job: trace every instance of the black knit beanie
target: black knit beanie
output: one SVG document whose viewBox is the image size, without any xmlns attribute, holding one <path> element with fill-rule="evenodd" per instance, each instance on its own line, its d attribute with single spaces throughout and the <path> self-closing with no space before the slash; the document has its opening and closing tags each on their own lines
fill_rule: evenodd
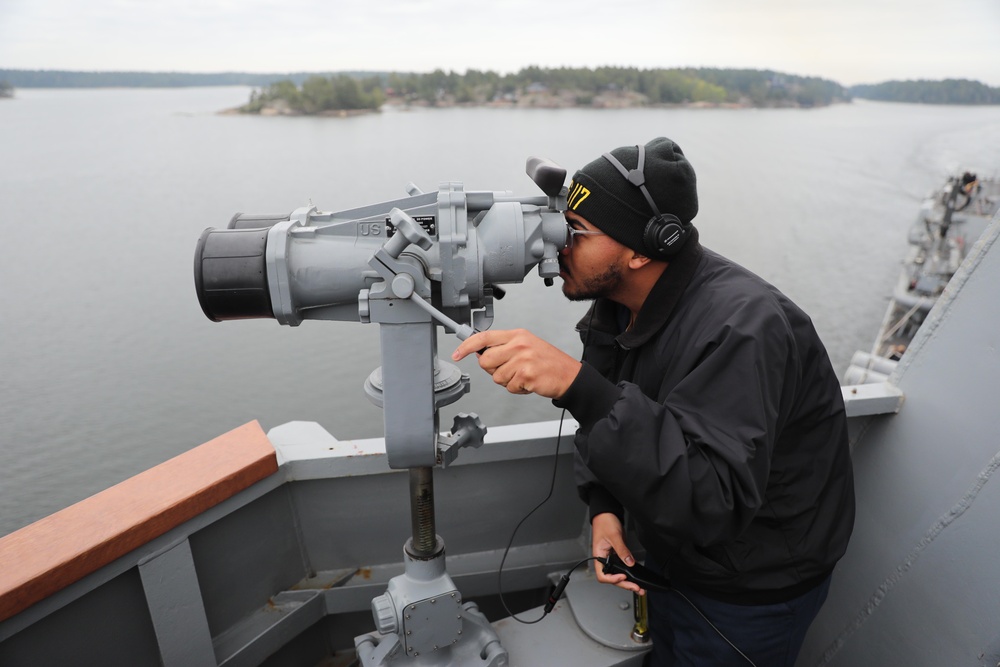
<svg viewBox="0 0 1000 667">
<path fill-rule="evenodd" d="M 569 187 L 568 210 L 575 212 L 622 244 L 639 252 L 649 253 L 643 241 L 646 225 L 655 214 L 639 188 L 626 179 L 608 159 L 602 156 L 594 160 L 576 172 Z M 661 214 L 674 214 L 686 226 L 698 213 L 698 204 L 695 172 L 678 145 L 666 138 L 660 137 L 645 144 L 645 185 Z M 611 153 L 626 169 L 631 170 L 638 166 L 638 145 L 615 148 Z"/>
</svg>

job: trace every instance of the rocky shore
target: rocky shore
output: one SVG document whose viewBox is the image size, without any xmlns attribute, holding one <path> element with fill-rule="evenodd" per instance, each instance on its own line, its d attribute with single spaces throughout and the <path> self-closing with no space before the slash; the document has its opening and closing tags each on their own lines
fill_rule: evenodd
<svg viewBox="0 0 1000 667">
<path fill-rule="evenodd" d="M 470 108 L 566 109 L 573 108 L 608 109 L 647 108 L 740 109 L 758 108 L 748 98 L 733 102 L 692 102 L 664 103 L 652 102 L 644 95 L 630 91 L 608 92 L 590 96 L 579 92 L 567 91 L 556 94 L 545 91 L 503 96 L 487 101 L 460 102 L 445 98 L 432 102 L 421 99 L 407 99 L 400 97 L 389 97 L 379 109 L 326 110 L 310 113 L 292 108 L 285 100 L 272 100 L 258 110 L 251 111 L 241 106 L 219 112 L 224 115 L 236 115 L 249 114 L 274 117 L 315 116 L 322 117 L 351 117 L 379 112 L 383 109 L 394 110 L 449 108 L 459 107 Z M 769 108 L 799 108 L 803 106 L 790 101 L 765 105 Z"/>
</svg>

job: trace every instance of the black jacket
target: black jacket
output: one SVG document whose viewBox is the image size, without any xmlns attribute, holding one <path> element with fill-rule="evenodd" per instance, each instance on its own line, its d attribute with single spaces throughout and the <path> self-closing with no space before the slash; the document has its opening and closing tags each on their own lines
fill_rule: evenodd
<svg viewBox="0 0 1000 667">
<path fill-rule="evenodd" d="M 558 405 L 567 408 L 581 425 L 576 437 L 578 487 L 593 514 L 628 511 L 635 523 L 639 539 L 655 563 L 666 563 L 667 574 L 710 596 L 739 603 L 760 604 L 792 599 L 824 580 L 845 551 L 854 521 L 854 494 L 845 413 L 840 387 L 826 352 L 808 316 L 778 290 L 745 269 L 690 240 L 689 248 L 671 262 L 643 305 L 632 330 L 622 333 L 620 305 L 599 299 L 581 322 L 585 365 Z"/>
</svg>

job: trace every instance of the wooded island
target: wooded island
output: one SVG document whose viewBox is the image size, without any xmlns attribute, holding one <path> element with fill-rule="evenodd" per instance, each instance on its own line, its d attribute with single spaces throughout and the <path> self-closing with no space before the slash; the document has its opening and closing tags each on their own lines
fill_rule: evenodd
<svg viewBox="0 0 1000 667">
<path fill-rule="evenodd" d="M 546 108 L 588 107 L 611 108 L 670 105 L 753 107 L 813 107 L 848 101 L 850 97 L 845 88 L 834 82 L 814 77 L 803 77 L 762 70 L 708 69 L 664 69 L 642 70 L 636 68 L 548 69 L 530 67 L 513 74 L 469 70 L 464 74 L 439 70 L 426 74 L 408 73 L 375 74 L 364 77 L 341 74 L 330 77 L 314 75 L 297 85 L 289 78 L 253 91 L 250 101 L 237 111 L 272 115 L 325 114 L 379 109 L 384 105 L 444 107 L 455 106 L 508 106 Z"/>
</svg>

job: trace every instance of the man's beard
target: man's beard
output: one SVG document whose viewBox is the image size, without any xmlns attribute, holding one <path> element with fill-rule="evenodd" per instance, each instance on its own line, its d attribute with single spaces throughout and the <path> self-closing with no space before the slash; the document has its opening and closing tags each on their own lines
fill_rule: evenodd
<svg viewBox="0 0 1000 667">
<path fill-rule="evenodd" d="M 583 301 L 609 297 L 618 289 L 623 278 L 621 267 L 617 264 L 611 264 L 603 273 L 589 277 L 581 283 L 575 291 L 570 291 L 568 283 L 564 281 L 562 290 L 565 297 L 572 301 Z"/>
</svg>

